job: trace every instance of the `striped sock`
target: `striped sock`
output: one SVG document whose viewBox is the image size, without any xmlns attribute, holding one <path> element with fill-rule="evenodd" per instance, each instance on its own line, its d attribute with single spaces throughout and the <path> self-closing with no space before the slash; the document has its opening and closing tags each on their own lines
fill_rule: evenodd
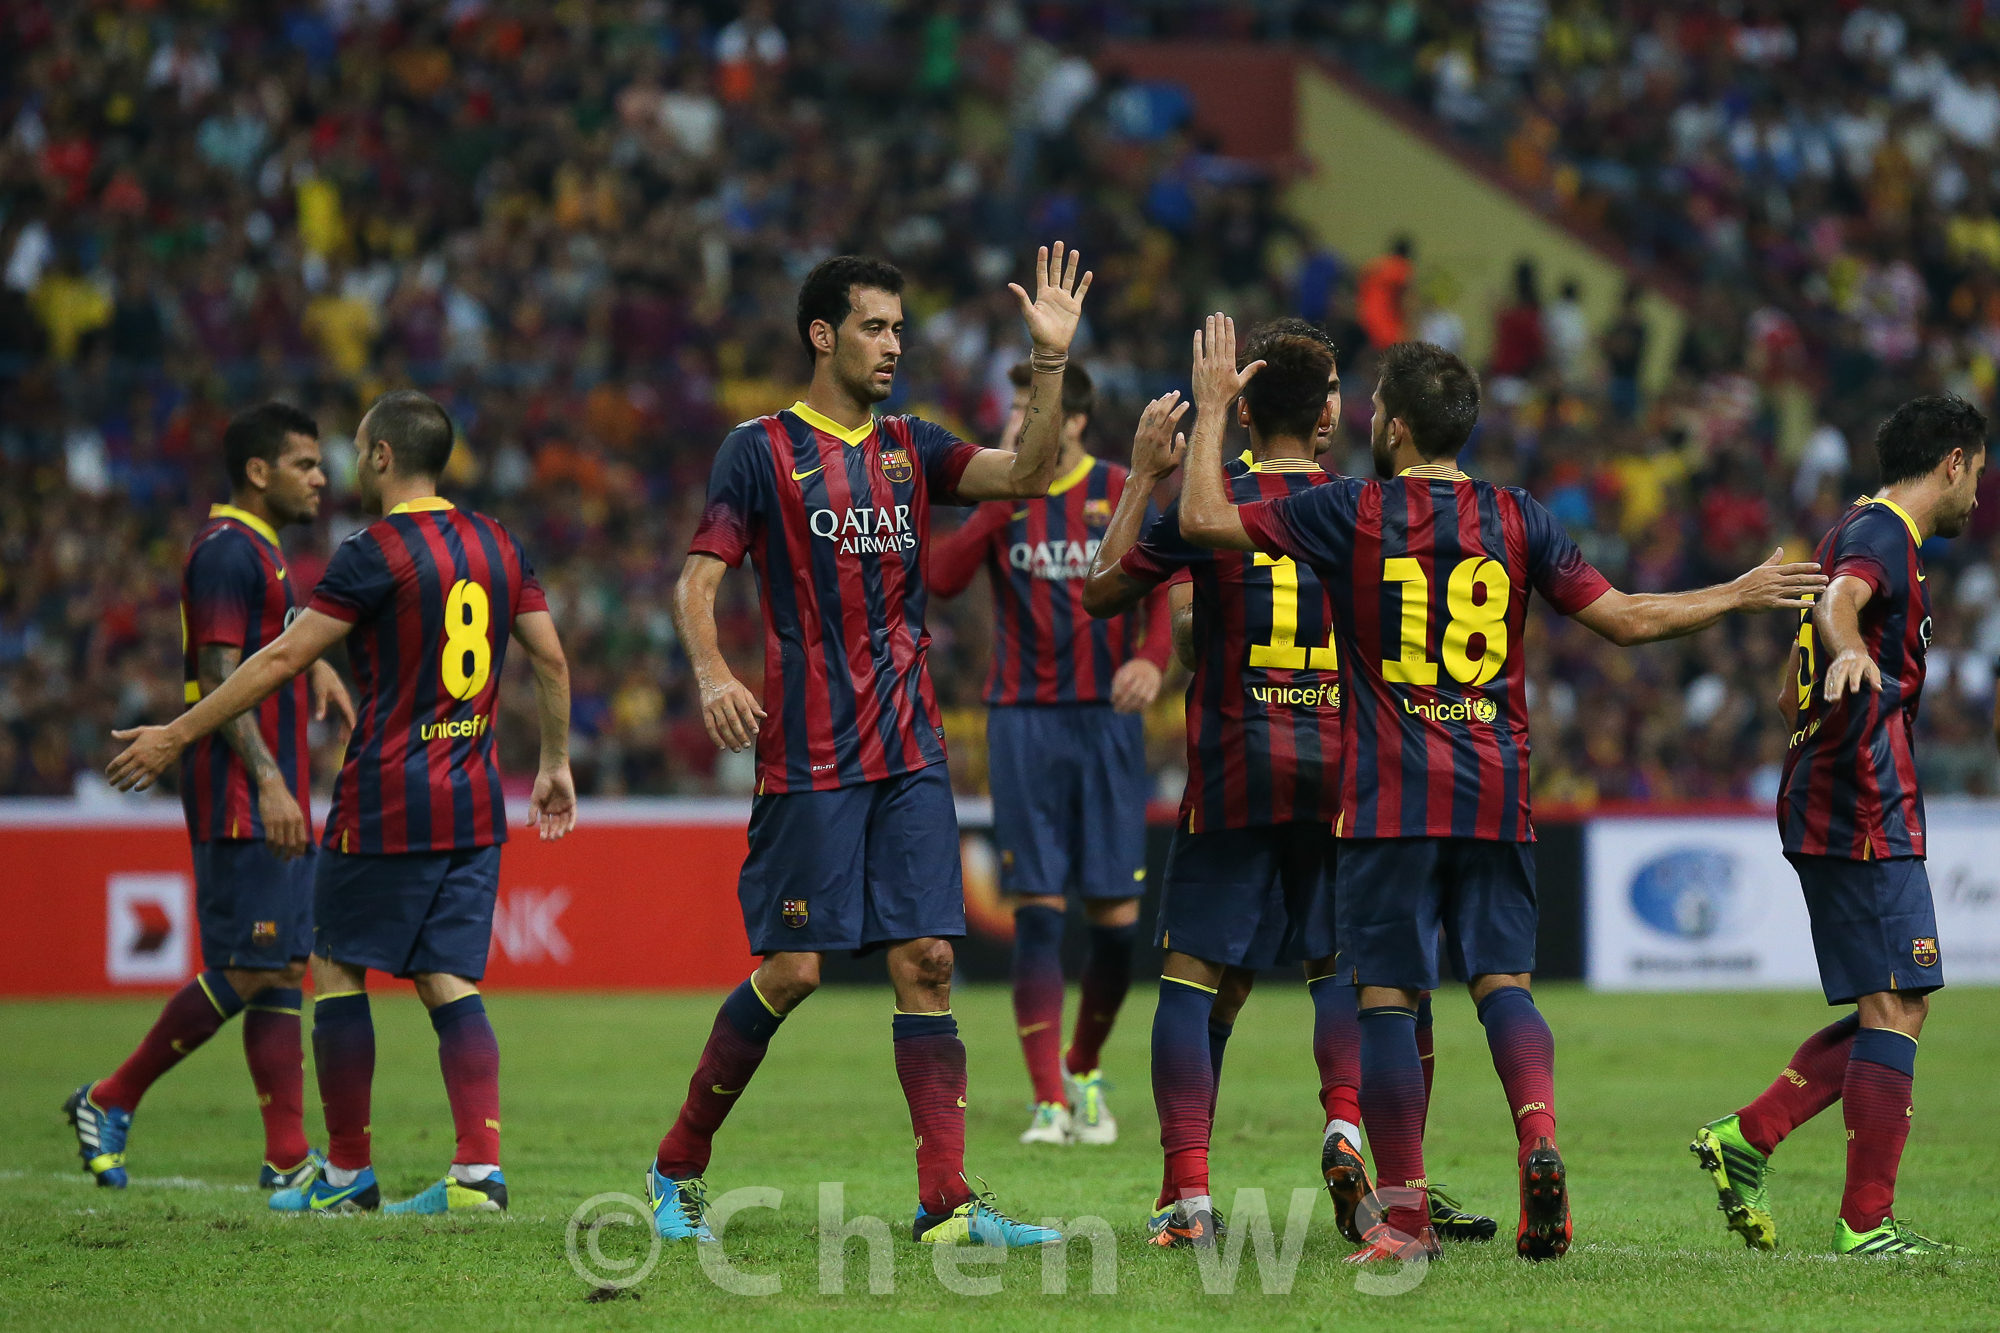
<svg viewBox="0 0 2000 1333">
<path fill-rule="evenodd" d="M 1152 1033 L 1152 1079 L 1165 1162 L 1165 1176 L 1159 1206 L 1208 1192 L 1208 1157 L 1210 1125 L 1215 1100 L 1216 1072 L 1223 1044 L 1211 1038 L 1210 1017 L 1216 991 L 1196 983 L 1162 977 Z"/>
<path fill-rule="evenodd" d="M 1425 995 L 1420 998 L 1416 1013 L 1416 1042 L 1423 1073 L 1424 1095 L 1424 1124 L 1427 1131 L 1427 1120 L 1434 1079 L 1435 1062 L 1434 1055 L 1434 1033 L 1431 996 Z"/>
<path fill-rule="evenodd" d="M 501 1127 L 498 1086 L 499 1054 L 497 1040 L 480 995 L 471 994 L 432 1009 L 430 1017 L 439 1042 L 439 1059 L 454 1121 L 456 1141 L 454 1165 L 498 1165 Z"/>
<path fill-rule="evenodd" d="M 1064 923 L 1063 913 L 1049 907 L 1029 906 L 1016 911 L 1012 963 L 1013 1004 L 1021 1046 L 1036 1102 L 1064 1102 L 1061 1055 L 1062 1012 L 1065 987 L 1060 952 Z"/>
<path fill-rule="evenodd" d="M 920 1207 L 933 1216 L 948 1213 L 973 1197 L 963 1169 L 967 1080 L 965 1050 L 952 1013 L 908 1014 L 897 1011 L 892 1023 L 896 1069 L 910 1109 L 915 1138 Z"/>
<path fill-rule="evenodd" d="M 1556 1121 L 1553 1105 L 1553 1036 L 1527 990 L 1508 985 L 1489 993 L 1478 1005 L 1478 1017 L 1485 1028 L 1493 1061 L 1508 1099 L 1517 1134 L 1519 1156 L 1523 1161 L 1540 1137 L 1556 1141 Z"/>
<path fill-rule="evenodd" d="M 710 1161 L 713 1137 L 759 1067 L 784 1016 L 774 1013 L 759 993 L 752 979 L 746 979 L 724 1000 L 690 1081 L 688 1094 L 672 1127 L 660 1144 L 655 1160 L 658 1171 L 667 1178 L 682 1180 L 701 1175 Z"/>
<path fill-rule="evenodd" d="M 1361 1084 L 1359 1101 L 1374 1158 L 1378 1187 L 1384 1190 L 1424 1191 L 1422 1075 L 1415 1040 L 1415 1011 L 1395 1005 L 1359 1009 Z M 1428 1204 L 1388 1194 L 1387 1222 L 1392 1229 L 1413 1238 L 1428 1224 Z"/>
<path fill-rule="evenodd" d="M 212 969 L 198 975 L 172 996 L 140 1044 L 111 1076 L 96 1083 L 91 1095 L 98 1106 L 134 1111 L 151 1084 L 204 1043 L 245 1006 L 222 972 Z"/>
<path fill-rule="evenodd" d="M 1326 1122 L 1360 1123 L 1360 1061 L 1357 989 L 1334 974 L 1309 980 L 1307 986 L 1314 1005 L 1313 1053 L 1320 1077 L 1320 1099 Z"/>
<path fill-rule="evenodd" d="M 1082 978 L 1080 1002 L 1065 1066 L 1071 1074 L 1085 1074 L 1099 1068 L 1102 1046 L 1109 1035 L 1130 986 L 1133 949 L 1139 927 L 1134 923 L 1121 926 L 1092 926 L 1089 932 L 1090 950 Z"/>
<path fill-rule="evenodd" d="M 328 1135 L 328 1164 L 345 1171 L 366 1168 L 371 1164 L 370 1118 L 376 1045 L 368 994 L 358 991 L 316 997 L 313 1036 L 316 1072 Z"/>
<path fill-rule="evenodd" d="M 1855 1233 L 1870 1231 L 1892 1215 L 1896 1179 L 1910 1126 L 1914 1066 L 1918 1041 L 1890 1028 L 1863 1028 L 1856 1032 L 1842 1087 L 1844 1118 L 1848 1137 L 1846 1178 L 1839 1215 Z"/>
<path fill-rule="evenodd" d="M 303 1054 L 301 1013 L 304 996 L 299 988 L 270 988 L 260 991 L 245 1008 L 242 1033 L 245 1056 L 257 1096 L 265 1134 L 265 1162 L 282 1170 L 302 1163 L 310 1150 L 303 1129 Z"/>
<path fill-rule="evenodd" d="M 1789 1133 L 1839 1100 L 1859 1024 L 1858 1015 L 1851 1014 L 1811 1035 L 1797 1050 L 1779 1077 L 1758 1097 L 1739 1111 L 1739 1127 L 1746 1141 L 1768 1157 Z"/>
</svg>

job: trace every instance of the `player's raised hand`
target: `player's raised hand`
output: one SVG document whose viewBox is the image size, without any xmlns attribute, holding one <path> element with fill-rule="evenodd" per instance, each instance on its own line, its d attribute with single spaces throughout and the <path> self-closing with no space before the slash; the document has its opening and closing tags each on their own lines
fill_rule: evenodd
<svg viewBox="0 0 2000 1333">
<path fill-rule="evenodd" d="M 1828 665 L 1824 693 L 1827 703 L 1836 703 L 1850 693 L 1858 697 L 1864 687 L 1878 692 L 1881 688 L 1881 674 L 1879 665 L 1863 649 L 1850 649 L 1837 655 Z"/>
<path fill-rule="evenodd" d="M 178 759 L 184 746 L 174 736 L 169 726 L 143 726 L 112 732 L 112 739 L 131 742 L 107 767 L 107 781 L 119 791 L 145 791 Z"/>
<path fill-rule="evenodd" d="M 1009 288 L 1017 297 L 1034 346 L 1039 351 L 1062 353 L 1068 350 L 1079 323 L 1083 299 L 1092 281 L 1093 273 L 1083 272 L 1079 280 L 1080 252 L 1069 251 L 1066 271 L 1064 264 L 1065 246 L 1059 241 L 1052 247 L 1041 247 L 1038 251 L 1035 274 L 1037 289 L 1032 300 L 1020 284 L 1010 283 Z"/>
<path fill-rule="evenodd" d="M 1829 581 L 1816 562 L 1782 563 L 1784 554 L 1781 546 L 1762 564 L 1746 572 L 1733 581 L 1737 596 L 1735 609 L 1745 612 L 1759 612 L 1788 608 L 1801 608 L 1811 604 L 1811 599 L 1824 591 Z"/>
<path fill-rule="evenodd" d="M 731 675 L 723 680 L 701 686 L 701 699 L 704 724 L 713 742 L 721 748 L 740 753 L 752 746 L 766 712 L 747 688 Z"/>
<path fill-rule="evenodd" d="M 1193 340 L 1193 398 L 1198 411 L 1204 414 L 1221 411 L 1240 394 L 1243 388 L 1266 363 L 1261 360 L 1253 362 L 1239 370 L 1236 365 L 1237 343 L 1233 318 L 1218 312 L 1207 317 L 1203 328 L 1195 332 Z"/>
<path fill-rule="evenodd" d="M 536 778 L 529 805 L 529 827 L 538 827 L 542 841 L 558 841 L 574 828 L 576 813 L 576 796 L 573 777 L 569 764 L 564 762 L 558 766 L 540 769 Z"/>
<path fill-rule="evenodd" d="M 1175 427 L 1191 406 L 1176 389 L 1149 403 L 1143 412 L 1135 432 L 1131 468 L 1133 477 L 1156 481 L 1172 474 L 1180 464 L 1186 448 L 1186 435 L 1175 432 Z"/>
</svg>

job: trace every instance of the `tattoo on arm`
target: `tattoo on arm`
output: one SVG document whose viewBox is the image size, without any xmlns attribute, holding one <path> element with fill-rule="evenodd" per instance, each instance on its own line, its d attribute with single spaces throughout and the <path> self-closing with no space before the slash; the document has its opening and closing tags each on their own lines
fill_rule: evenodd
<svg viewBox="0 0 2000 1333">
<path fill-rule="evenodd" d="M 243 762 L 253 783 L 260 783 L 269 778 L 282 779 L 282 773 L 261 734 L 254 709 L 238 715 L 218 728 L 218 733 Z M 200 648 L 197 658 L 198 679 L 203 697 L 210 695 L 240 664 L 241 648 L 211 643 Z"/>
</svg>

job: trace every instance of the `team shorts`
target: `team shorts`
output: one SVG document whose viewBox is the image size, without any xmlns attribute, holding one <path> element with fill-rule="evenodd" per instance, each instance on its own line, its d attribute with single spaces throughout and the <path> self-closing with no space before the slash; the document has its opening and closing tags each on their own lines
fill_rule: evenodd
<svg viewBox="0 0 2000 1333">
<path fill-rule="evenodd" d="M 441 973 L 476 981 L 483 977 L 487 963 L 498 887 L 501 847 L 497 845 L 451 851 L 395 854 L 351 854 L 322 849 L 313 900 L 316 923 L 315 954 L 333 961 L 372 968 L 403 978 L 422 973 Z"/>
<path fill-rule="evenodd" d="M 309 844 L 303 857 L 281 861 L 262 839 L 215 839 L 192 842 L 196 892 L 196 912 L 204 966 L 213 969 L 278 970 L 310 955 L 313 938 L 313 889 L 317 849 Z"/>
<path fill-rule="evenodd" d="M 1787 852 L 1786 856 L 1798 874 L 1807 906 L 1823 990 L 1829 1006 L 1853 1003 L 1862 995 L 1889 990 L 1924 995 L 1945 985 L 1933 901 L 1924 860 L 1913 856 L 1868 861 Z"/>
<path fill-rule="evenodd" d="M 752 953 L 871 951 L 890 943 L 925 937 L 960 938 L 965 932 L 961 853 L 954 800 L 946 766 L 932 765 L 910 774 L 829 790 L 755 796 L 748 830 L 749 852 L 739 879 L 739 898 Z"/>
<path fill-rule="evenodd" d="M 1339 858 L 1336 893 L 1343 953 L 1341 967 L 1353 984 L 1421 990 L 1438 988 L 1440 931 L 1454 973 L 1465 981 L 1481 975 L 1531 973 L 1535 968 L 1537 927 L 1536 874 L 1533 843 L 1466 838 L 1409 838 L 1344 838 Z"/>
<path fill-rule="evenodd" d="M 1170 950 L 1224 966 L 1257 970 L 1331 956 L 1337 949 L 1333 895 L 1336 840 L 1327 824 L 1299 821 L 1273 825 L 1192 833 L 1177 828 L 1170 844 L 1161 894 L 1155 943 Z"/>
<path fill-rule="evenodd" d="M 1009 705 L 989 708 L 987 727 L 989 773 L 1004 894 L 1059 897 L 1072 890 L 1087 900 L 1138 897 L 1145 887 L 1145 806 L 1149 789 L 1142 716 L 1116 713 L 1108 704 L 1060 706 Z"/>
</svg>

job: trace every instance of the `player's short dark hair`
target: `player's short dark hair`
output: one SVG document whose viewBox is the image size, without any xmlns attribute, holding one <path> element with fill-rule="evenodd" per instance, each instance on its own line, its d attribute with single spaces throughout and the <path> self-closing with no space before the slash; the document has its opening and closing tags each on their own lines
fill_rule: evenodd
<svg viewBox="0 0 2000 1333">
<path fill-rule="evenodd" d="M 1309 438 L 1314 432 L 1327 402 L 1329 381 L 1335 370 L 1336 348 L 1330 336 L 1321 328 L 1301 318 L 1285 317 L 1270 321 L 1254 329 L 1239 354 L 1239 367 L 1261 359 L 1267 364 L 1248 382 L 1243 395 L 1256 429 L 1265 437 Z"/>
<path fill-rule="evenodd" d="M 1954 448 L 1963 448 L 1969 457 L 1986 448 L 1988 425 L 1986 417 L 1976 407 L 1955 395 L 1917 397 L 1900 405 L 1878 429 L 1875 439 L 1882 484 L 1887 485 L 1927 475 L 1938 467 Z"/>
<path fill-rule="evenodd" d="M 1379 390 L 1384 408 L 1392 419 L 1401 419 L 1410 430 L 1418 452 L 1428 460 L 1454 458 L 1468 440 L 1477 421 L 1480 407 L 1479 379 L 1458 356 L 1434 344 L 1410 341 L 1392 345 L 1382 355 L 1379 372 Z"/>
<path fill-rule="evenodd" d="M 291 434 L 300 434 L 317 441 L 319 437 L 318 425 L 313 417 L 297 407 L 279 401 L 269 401 L 241 412 L 230 421 L 223 435 L 224 455 L 232 488 L 241 489 L 248 485 L 247 464 L 252 459 L 261 459 L 274 466 L 282 455 Z"/>
<path fill-rule="evenodd" d="M 1094 384 L 1087 371 L 1079 365 L 1071 364 L 1065 368 L 1060 405 L 1064 417 L 1090 416 L 1094 408 Z M 1030 363 L 1023 361 L 1012 366 L 1009 371 L 1009 381 L 1016 387 L 1026 387 L 1032 382 L 1033 372 Z"/>
<path fill-rule="evenodd" d="M 810 337 L 810 327 L 815 321 L 824 320 L 836 331 L 852 311 L 851 291 L 856 286 L 881 290 L 901 296 L 905 281 L 900 270 L 888 262 L 863 256 L 843 255 L 824 259 L 810 271 L 799 290 L 797 309 L 797 326 L 800 339 L 810 353 L 814 350 Z"/>
<path fill-rule="evenodd" d="M 444 407 L 418 390 L 391 391 L 378 398 L 366 413 L 371 424 L 370 439 L 357 441 L 357 447 L 365 453 L 376 441 L 386 441 L 393 449 L 397 474 L 435 479 L 443 473 L 454 445 L 454 425 Z"/>
</svg>

